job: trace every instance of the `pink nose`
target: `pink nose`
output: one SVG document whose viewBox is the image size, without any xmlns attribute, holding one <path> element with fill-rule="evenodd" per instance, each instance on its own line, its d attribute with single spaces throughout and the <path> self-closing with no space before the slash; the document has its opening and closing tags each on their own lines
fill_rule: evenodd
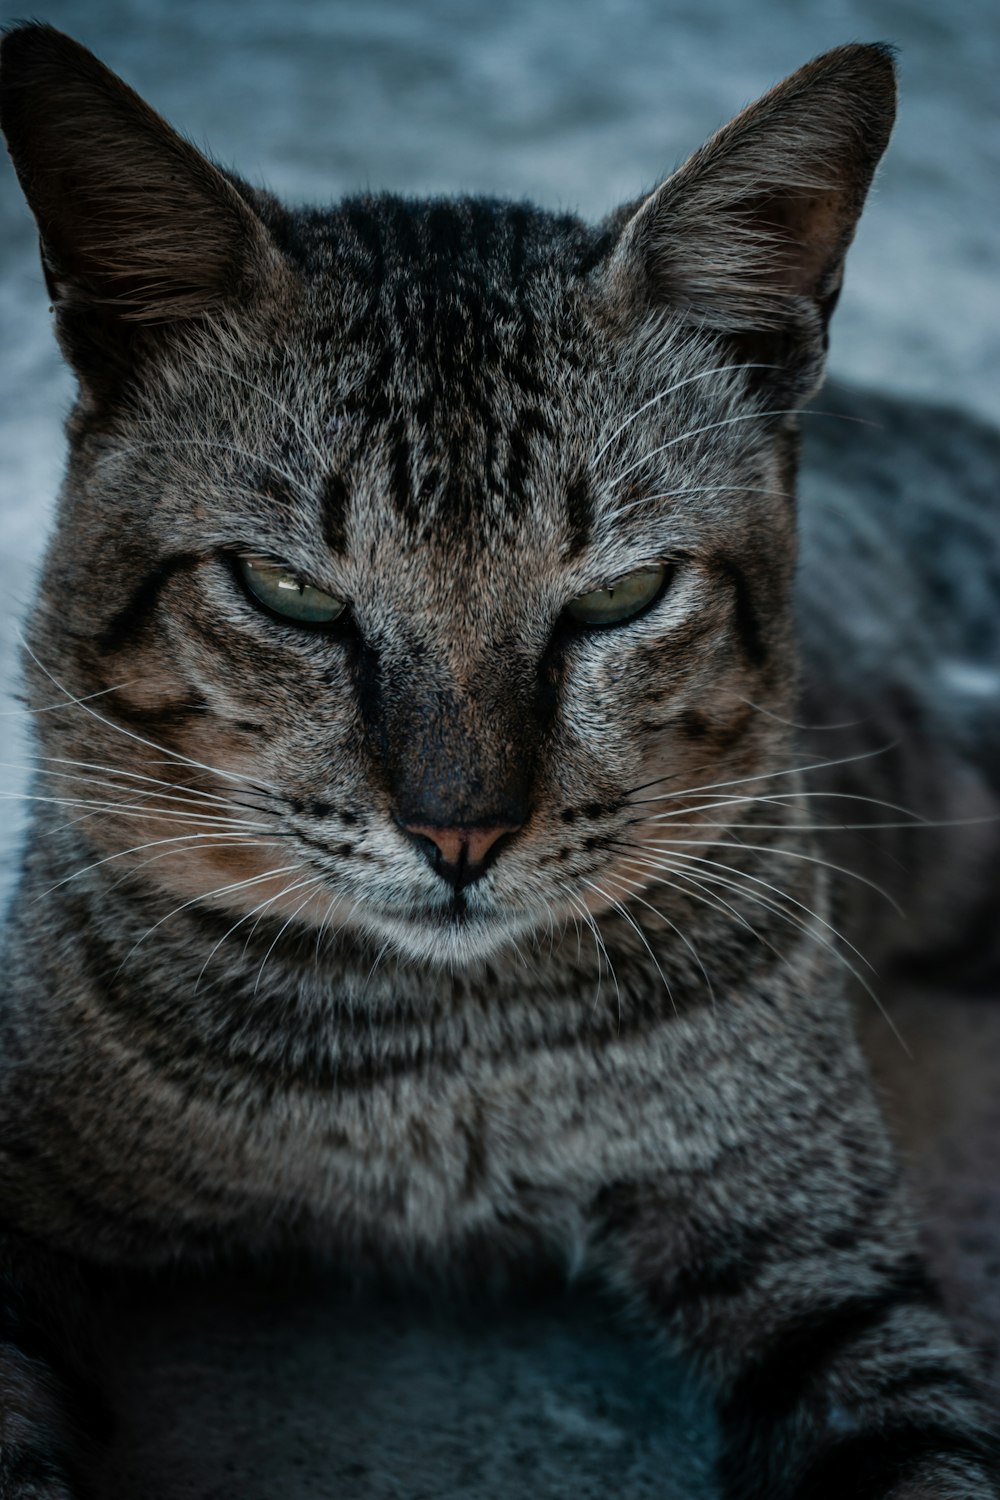
<svg viewBox="0 0 1000 1500">
<path fill-rule="evenodd" d="M 412 837 L 429 841 L 437 850 L 440 857 L 439 863 L 449 871 L 477 872 L 489 852 L 504 835 L 516 832 L 521 825 L 464 826 L 448 828 L 427 824 L 405 824 L 405 829 Z"/>
</svg>

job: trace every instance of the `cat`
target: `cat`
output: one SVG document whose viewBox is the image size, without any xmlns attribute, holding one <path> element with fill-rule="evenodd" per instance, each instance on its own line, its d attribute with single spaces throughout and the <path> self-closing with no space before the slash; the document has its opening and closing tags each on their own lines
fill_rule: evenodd
<svg viewBox="0 0 1000 1500">
<path fill-rule="evenodd" d="M 27 24 L 2 41 L 0 123 L 37 224 L 58 339 L 80 383 L 58 520 L 27 629 L 24 667 L 39 749 L 33 822 L 7 933 L 0 1026 L 0 1496 L 58 1500 L 87 1493 L 83 1439 L 91 1426 L 88 1299 L 108 1271 L 296 1247 L 347 1263 L 479 1276 L 539 1255 L 599 1277 L 688 1355 L 715 1397 L 722 1431 L 719 1483 L 728 1500 L 982 1500 L 999 1495 L 994 1427 L 926 1274 L 900 1173 L 853 1032 L 844 969 L 791 732 L 799 687 L 793 609 L 797 412 L 819 384 L 845 253 L 895 114 L 892 56 L 884 46 L 848 45 L 814 60 L 736 118 L 669 179 L 595 228 L 521 203 L 370 196 L 296 213 L 209 162 L 82 47 L 49 27 Z"/>
</svg>

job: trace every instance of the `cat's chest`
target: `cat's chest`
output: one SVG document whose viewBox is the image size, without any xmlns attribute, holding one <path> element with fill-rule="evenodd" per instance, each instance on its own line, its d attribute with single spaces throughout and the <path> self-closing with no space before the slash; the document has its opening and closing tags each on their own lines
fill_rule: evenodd
<svg viewBox="0 0 1000 1500">
<path fill-rule="evenodd" d="M 273 1098 L 247 1131 L 245 1115 L 233 1133 L 239 1151 L 232 1165 L 250 1194 L 268 1185 L 276 1208 L 305 1213 L 323 1238 L 361 1244 L 374 1238 L 381 1247 L 431 1254 L 459 1246 L 473 1234 L 494 1235 L 530 1222 L 534 1236 L 572 1232 L 575 1205 L 583 1206 L 609 1182 L 643 1176 L 655 1165 L 709 1171 L 720 1147 L 710 1110 L 702 1112 L 675 1074 L 665 1037 L 650 1035 L 590 1051 L 584 1047 L 545 1049 L 503 1060 L 468 1057 L 447 1067 L 427 1066 L 345 1086 Z M 227 1170 L 217 1155 L 212 1170 Z"/>
</svg>

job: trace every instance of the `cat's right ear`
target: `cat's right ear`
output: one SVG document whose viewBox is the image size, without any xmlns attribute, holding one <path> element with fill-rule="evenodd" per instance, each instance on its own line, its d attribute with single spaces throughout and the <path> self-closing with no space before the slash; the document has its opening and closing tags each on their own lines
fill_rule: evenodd
<svg viewBox="0 0 1000 1500">
<path fill-rule="evenodd" d="M 289 292 L 293 277 L 264 223 L 235 183 L 184 139 L 84 47 L 49 26 L 28 24 L 7 32 L 0 45 L 0 121 L 19 180 L 38 225 L 44 271 L 64 351 L 88 388 L 108 387 L 165 326 L 239 311 L 244 318 Z"/>
<path fill-rule="evenodd" d="M 799 70 L 741 113 L 645 199 L 620 213 L 610 227 L 617 240 L 601 275 L 601 298 L 613 324 L 626 329 L 667 317 L 729 339 L 746 360 L 772 359 L 784 366 L 790 400 L 804 399 L 821 375 L 827 324 L 839 293 L 845 256 L 876 167 L 888 141 L 896 112 L 893 56 L 888 46 L 857 44 L 836 48 Z"/>
</svg>

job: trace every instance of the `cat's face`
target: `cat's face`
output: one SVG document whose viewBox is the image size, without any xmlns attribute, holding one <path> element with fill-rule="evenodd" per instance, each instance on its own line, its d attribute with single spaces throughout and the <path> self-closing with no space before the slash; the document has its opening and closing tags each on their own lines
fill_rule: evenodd
<svg viewBox="0 0 1000 1500">
<path fill-rule="evenodd" d="M 60 690 L 102 697 L 40 719 L 45 754 L 103 770 L 105 807 L 87 835 L 115 872 L 239 916 L 359 929 L 407 958 L 463 964 L 627 899 L 650 878 L 663 815 L 694 841 L 739 818 L 746 779 L 770 767 L 794 684 L 788 604 L 794 558 L 791 411 L 815 381 L 830 269 L 816 298 L 783 289 L 785 322 L 774 314 L 770 267 L 749 257 L 742 270 L 745 310 L 729 283 L 711 305 L 711 258 L 672 267 L 673 301 L 650 284 L 664 190 L 602 233 L 514 205 L 359 200 L 332 214 L 291 216 L 219 177 L 228 213 L 246 214 L 247 265 L 269 288 L 195 318 L 165 318 L 159 279 L 157 316 L 136 331 L 144 282 L 129 268 L 130 311 L 108 335 L 66 290 L 63 340 L 84 378 L 63 510 L 31 635 L 33 696 L 39 706 Z M 65 250 L 47 257 L 57 296 L 65 285 Z M 745 204 L 726 246 L 741 242 Z"/>
</svg>

